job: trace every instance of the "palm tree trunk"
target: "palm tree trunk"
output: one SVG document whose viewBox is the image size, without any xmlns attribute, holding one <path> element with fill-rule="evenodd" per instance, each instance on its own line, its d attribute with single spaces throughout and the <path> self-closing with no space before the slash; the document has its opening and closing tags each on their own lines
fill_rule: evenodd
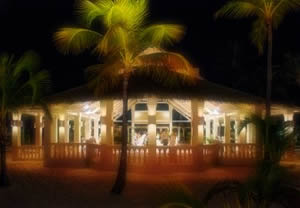
<svg viewBox="0 0 300 208">
<path fill-rule="evenodd" d="M 128 124 L 127 123 L 127 116 L 126 116 L 128 108 L 128 93 L 127 95 L 128 83 L 129 75 L 125 73 L 123 80 L 123 114 L 122 133 L 122 137 L 121 154 L 119 167 L 116 180 L 111 192 L 114 194 L 121 194 L 125 187 L 126 182 L 127 162 L 127 139 L 128 135 L 127 128 Z"/>
<path fill-rule="evenodd" d="M 1 123 L 0 121 L 0 155 L 1 160 L 0 181 L 0 186 L 5 186 L 9 185 L 9 182 L 7 172 L 6 155 L 6 122 L 3 122 L 3 119 Z"/>
<path fill-rule="evenodd" d="M 268 35 L 267 39 L 268 43 L 267 66 L 267 77 L 266 96 L 266 116 L 265 118 L 266 122 L 265 145 L 268 146 L 269 144 L 269 135 L 269 131 L 271 112 L 271 104 L 272 84 L 272 21 L 270 21 L 267 25 Z M 270 159 L 269 151 L 265 148 L 265 159 Z"/>
</svg>

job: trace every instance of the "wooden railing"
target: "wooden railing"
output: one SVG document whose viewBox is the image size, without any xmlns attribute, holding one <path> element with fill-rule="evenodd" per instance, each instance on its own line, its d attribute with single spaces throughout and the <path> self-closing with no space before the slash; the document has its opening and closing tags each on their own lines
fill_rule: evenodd
<svg viewBox="0 0 300 208">
<path fill-rule="evenodd" d="M 43 158 L 43 148 L 42 146 L 28 145 L 22 145 L 24 146 L 17 147 L 13 149 L 13 159 L 15 160 L 24 161 L 28 160 L 29 161 L 35 161 L 42 160 Z"/>
</svg>

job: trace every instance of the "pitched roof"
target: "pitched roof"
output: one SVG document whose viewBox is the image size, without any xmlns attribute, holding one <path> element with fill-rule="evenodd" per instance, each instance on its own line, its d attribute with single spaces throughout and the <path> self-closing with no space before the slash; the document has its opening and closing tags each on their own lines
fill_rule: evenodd
<svg viewBox="0 0 300 208">
<path fill-rule="evenodd" d="M 172 98 L 189 99 L 194 98 L 201 99 L 224 102 L 247 103 L 262 103 L 265 99 L 255 96 L 230 88 L 213 83 L 206 80 L 200 80 L 194 84 L 189 84 L 189 85 L 180 83 L 172 87 L 168 87 L 148 77 L 142 76 L 132 76 L 129 81 L 128 88 L 128 94 L 129 98 L 143 98 L 149 96 L 155 96 L 161 98 Z M 107 90 L 100 95 L 96 96 L 93 90 L 87 86 L 89 85 L 84 85 L 61 92 L 45 98 L 48 103 L 71 103 L 87 101 L 91 101 L 105 99 L 109 98 L 116 99 L 122 99 L 122 87 L 121 82 L 119 85 L 113 88 Z"/>
</svg>

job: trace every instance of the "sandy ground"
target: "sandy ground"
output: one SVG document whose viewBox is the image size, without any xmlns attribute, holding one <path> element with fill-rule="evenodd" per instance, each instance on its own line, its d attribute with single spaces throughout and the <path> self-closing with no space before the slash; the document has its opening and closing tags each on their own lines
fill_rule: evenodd
<svg viewBox="0 0 300 208">
<path fill-rule="evenodd" d="M 203 197 L 209 188 L 219 180 L 232 179 L 244 180 L 254 169 L 243 167 L 234 167 L 212 168 L 195 173 L 179 173 L 159 175 L 157 174 L 128 174 L 127 186 L 122 196 L 114 196 L 109 193 L 115 177 L 115 173 L 111 172 L 105 172 L 89 169 L 44 168 L 41 163 L 25 162 L 9 162 L 9 172 L 12 185 L 8 188 L 4 188 L 0 189 L 0 208 L 27 208 L 68 207 L 82 208 L 89 207 L 122 207 L 139 208 L 158 207 L 167 200 L 165 196 L 172 187 L 170 184 L 183 184 L 194 193 L 199 198 Z M 292 164 L 286 164 L 293 167 L 296 172 L 300 173 L 300 166 Z"/>
<path fill-rule="evenodd" d="M 201 198 L 209 188 L 213 184 L 219 180 L 228 179 L 237 179 L 242 180 L 246 178 L 251 170 L 250 168 L 212 168 L 195 173 L 180 173 L 157 175 L 159 174 L 136 174 L 132 173 L 128 174 L 127 186 L 122 196 L 114 196 L 109 193 L 115 177 L 115 173 L 111 172 L 105 172 L 89 169 L 44 168 L 41 163 L 25 162 L 9 162 L 9 172 L 12 185 L 8 188 L 0 189 L 0 205 L 6 208 L 27 207 L 158 207 L 167 200 L 165 197 L 168 189 L 172 189 L 172 184 L 183 184 L 189 188 L 193 193 L 198 193 L 197 197 Z"/>
</svg>

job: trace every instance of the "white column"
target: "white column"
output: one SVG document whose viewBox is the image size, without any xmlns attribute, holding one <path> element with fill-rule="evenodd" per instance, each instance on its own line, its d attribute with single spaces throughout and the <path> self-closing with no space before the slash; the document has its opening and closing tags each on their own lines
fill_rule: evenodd
<svg viewBox="0 0 300 208">
<path fill-rule="evenodd" d="M 225 131 L 224 133 L 225 143 L 228 144 L 230 143 L 230 132 L 231 128 L 230 123 L 230 116 L 229 116 L 225 114 L 224 119 Z"/>
<path fill-rule="evenodd" d="M 148 104 L 148 145 L 152 146 L 156 146 L 156 113 L 157 99 L 152 97 L 153 98 L 149 98 L 148 101 L 147 106 Z"/>
<path fill-rule="evenodd" d="M 90 118 L 86 118 L 85 121 L 85 140 L 87 140 L 91 138 L 91 119 Z"/>
<path fill-rule="evenodd" d="M 247 143 L 255 143 L 255 128 L 254 124 L 248 124 L 247 127 Z"/>
<path fill-rule="evenodd" d="M 70 141 L 69 135 L 70 129 L 70 124 L 69 123 L 70 119 L 68 115 L 66 113 L 65 118 L 65 143 L 69 143 Z"/>
<path fill-rule="evenodd" d="M 58 139 L 59 143 L 66 143 L 66 129 L 67 131 L 66 126 L 67 124 L 65 114 L 60 114 L 58 120 Z"/>
<path fill-rule="evenodd" d="M 42 124 L 42 114 L 38 113 L 35 117 L 35 145 L 37 146 L 41 146 L 42 144 L 42 127 L 43 129 Z"/>
<path fill-rule="evenodd" d="M 173 133 L 172 128 L 173 130 L 173 108 L 170 104 L 169 107 L 169 125 L 170 133 L 172 134 Z"/>
<path fill-rule="evenodd" d="M 218 133 L 219 119 L 217 116 L 213 119 L 213 139 L 217 139 Z"/>
<path fill-rule="evenodd" d="M 134 137 L 135 131 L 135 106 L 134 104 L 131 108 L 131 139 L 130 137 L 131 141 L 131 145 L 133 142 L 132 141 Z"/>
<path fill-rule="evenodd" d="M 191 102 L 191 110 L 192 114 L 191 119 L 191 127 L 192 135 L 191 144 L 194 145 L 202 144 L 203 142 L 203 131 L 204 119 L 203 114 L 204 102 L 201 100 L 192 99 Z"/>
<path fill-rule="evenodd" d="M 12 144 L 14 147 L 18 147 L 21 146 L 21 127 L 22 123 L 21 118 L 21 113 L 13 113 L 12 130 Z"/>
<path fill-rule="evenodd" d="M 240 133 L 239 136 L 239 140 L 241 144 L 243 144 L 247 143 L 247 127 L 244 127 Z M 243 115 L 239 115 L 239 120 L 240 118 L 239 122 L 240 124 L 240 120 L 244 120 L 245 118 L 245 116 Z"/>
<path fill-rule="evenodd" d="M 94 119 L 94 137 L 97 143 L 99 143 L 98 128 L 99 130 L 99 120 L 98 119 Z"/>
<path fill-rule="evenodd" d="M 101 143 L 104 144 L 112 145 L 114 144 L 113 137 L 113 122 L 112 118 L 113 108 L 113 100 L 104 100 L 100 101 L 101 122 Z"/>
<path fill-rule="evenodd" d="M 74 122 L 74 143 L 80 143 L 81 141 L 80 136 L 81 138 L 81 113 L 77 113 L 79 114 L 75 117 Z"/>
</svg>

